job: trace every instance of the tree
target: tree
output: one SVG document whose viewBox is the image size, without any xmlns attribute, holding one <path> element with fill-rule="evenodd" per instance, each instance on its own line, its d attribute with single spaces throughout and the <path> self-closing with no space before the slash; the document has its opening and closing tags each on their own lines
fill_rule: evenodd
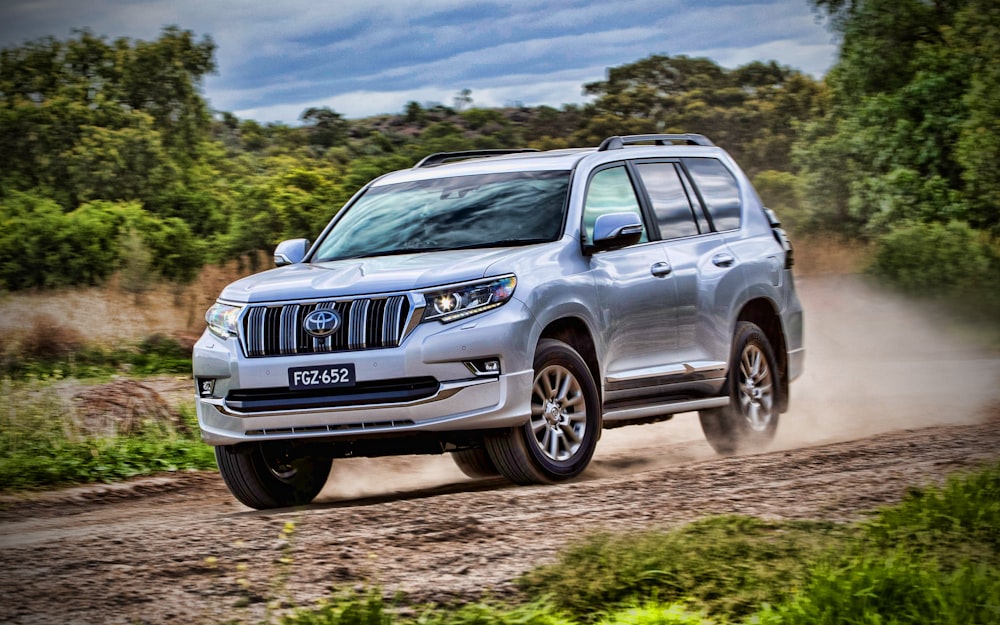
<svg viewBox="0 0 1000 625">
<path fill-rule="evenodd" d="M 1000 8 L 986 0 L 857 0 L 838 2 L 814 1 L 815 6 L 830 13 L 832 26 L 844 37 L 839 60 L 827 77 L 829 104 L 822 118 L 805 128 L 795 154 L 807 181 L 807 195 L 826 207 L 827 222 L 850 233 L 879 234 L 900 220 L 938 221 L 965 220 L 1000 233 L 1000 179 L 995 162 L 1000 153 L 1000 132 L 996 123 L 1000 90 L 1000 73 L 995 66 L 1000 30 Z"/>
<path fill-rule="evenodd" d="M 811 117 L 820 97 L 821 87 L 810 77 L 774 62 L 755 62 L 729 71 L 709 59 L 678 56 L 654 55 L 633 63 L 609 69 L 607 79 L 585 85 L 585 92 L 598 97 L 585 107 L 583 127 L 575 136 L 579 142 L 593 144 L 610 135 L 673 132 L 701 132 L 728 150 L 747 167 L 751 174 L 765 170 L 786 170 L 791 168 L 789 153 L 796 131 L 796 124 Z"/>
<path fill-rule="evenodd" d="M 473 103 L 472 92 L 470 88 L 464 88 L 454 97 L 454 107 L 456 111 L 461 111 L 469 107 Z"/>
<path fill-rule="evenodd" d="M 310 107 L 300 115 L 300 119 L 306 122 L 311 144 L 326 148 L 342 145 L 347 140 L 348 123 L 341 114 L 334 111 L 328 107 L 316 108 Z"/>
</svg>

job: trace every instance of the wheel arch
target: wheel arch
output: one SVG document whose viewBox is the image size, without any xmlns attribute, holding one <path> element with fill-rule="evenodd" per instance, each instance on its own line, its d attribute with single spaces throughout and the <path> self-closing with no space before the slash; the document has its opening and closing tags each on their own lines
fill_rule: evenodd
<svg viewBox="0 0 1000 625">
<path fill-rule="evenodd" d="M 539 337 L 539 341 L 549 338 L 559 340 L 569 345 L 580 354 L 587 365 L 597 388 L 599 396 L 603 402 L 603 387 L 600 364 L 593 335 L 585 321 L 578 317 L 563 317 L 549 323 L 542 331 Z"/>
<path fill-rule="evenodd" d="M 778 403 L 778 411 L 782 413 L 787 411 L 789 396 L 788 361 L 788 354 L 783 325 L 777 308 L 769 298 L 759 297 L 745 303 L 735 321 L 745 321 L 754 323 L 763 331 L 771 345 L 777 362 L 781 390 Z"/>
</svg>

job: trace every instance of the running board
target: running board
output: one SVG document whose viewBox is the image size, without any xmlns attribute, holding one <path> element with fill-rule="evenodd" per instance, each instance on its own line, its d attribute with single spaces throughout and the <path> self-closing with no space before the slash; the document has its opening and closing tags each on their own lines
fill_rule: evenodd
<svg viewBox="0 0 1000 625">
<path fill-rule="evenodd" d="M 605 423 L 611 422 L 626 421 L 671 415 L 677 413 L 723 407 L 730 403 L 730 399 L 726 397 L 713 397 L 703 399 L 691 400 L 630 408 L 612 410 L 604 412 L 603 419 Z"/>
</svg>

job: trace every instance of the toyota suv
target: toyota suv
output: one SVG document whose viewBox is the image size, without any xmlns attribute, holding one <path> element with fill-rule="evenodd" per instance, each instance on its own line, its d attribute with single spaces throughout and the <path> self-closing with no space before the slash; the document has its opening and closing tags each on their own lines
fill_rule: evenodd
<svg viewBox="0 0 1000 625">
<path fill-rule="evenodd" d="M 277 267 L 227 285 L 206 316 L 208 328 L 193 349 L 197 412 L 204 441 L 214 446 L 221 475 L 237 500 L 257 509 L 311 502 L 327 482 L 333 458 L 450 452 L 459 468 L 472 477 L 501 475 L 518 484 L 555 483 L 576 477 L 588 466 L 604 428 L 665 420 L 678 413 L 697 411 L 709 444 L 722 455 L 756 449 L 769 442 L 789 399 L 789 385 L 803 370 L 803 316 L 791 276 L 792 249 L 780 225 L 731 156 L 700 134 L 611 136 L 597 147 L 548 151 L 488 150 L 431 154 L 411 168 L 373 179 L 339 210 L 313 244 L 303 238 L 280 243 L 273 254 Z"/>
</svg>

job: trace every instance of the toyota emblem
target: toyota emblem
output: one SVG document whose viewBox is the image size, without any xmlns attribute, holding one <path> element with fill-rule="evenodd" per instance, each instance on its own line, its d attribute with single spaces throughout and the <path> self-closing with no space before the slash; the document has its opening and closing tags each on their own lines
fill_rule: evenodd
<svg viewBox="0 0 1000 625">
<path fill-rule="evenodd" d="M 307 314 L 303 321 L 303 329 L 310 335 L 317 338 L 325 338 L 333 334 L 341 326 L 341 319 L 339 315 L 336 311 L 327 309 L 319 309 Z"/>
</svg>

